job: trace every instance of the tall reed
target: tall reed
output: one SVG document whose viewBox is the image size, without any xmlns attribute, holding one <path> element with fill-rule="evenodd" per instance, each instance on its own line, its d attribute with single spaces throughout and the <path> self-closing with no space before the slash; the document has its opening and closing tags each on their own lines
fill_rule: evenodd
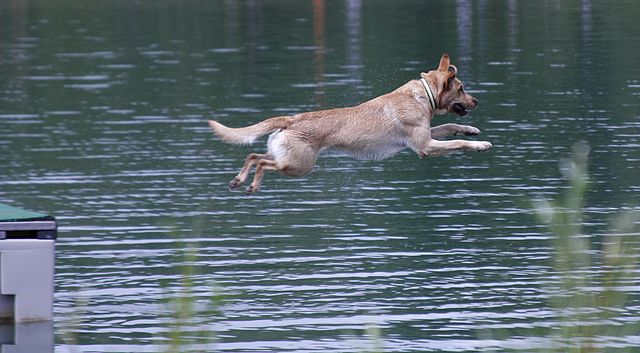
<svg viewBox="0 0 640 353">
<path fill-rule="evenodd" d="M 553 255 L 552 266 L 558 280 L 547 288 L 550 307 L 554 313 L 556 323 L 547 334 L 547 342 L 541 350 L 545 352 L 589 353 L 614 351 L 619 352 L 637 352 L 637 348 L 625 347 L 625 337 L 639 334 L 640 328 L 637 318 L 626 323 L 623 318 L 629 295 L 629 286 L 638 280 L 638 242 L 640 238 L 637 212 L 630 211 L 622 212 L 612 220 L 609 232 L 599 240 L 597 236 L 584 234 L 586 195 L 589 185 L 588 163 L 589 149 L 588 145 L 581 143 L 574 146 L 572 157 L 561 162 L 561 171 L 569 179 L 570 187 L 563 197 L 555 201 L 540 199 L 534 201 L 534 208 L 539 220 L 547 226 L 552 235 Z"/>
</svg>

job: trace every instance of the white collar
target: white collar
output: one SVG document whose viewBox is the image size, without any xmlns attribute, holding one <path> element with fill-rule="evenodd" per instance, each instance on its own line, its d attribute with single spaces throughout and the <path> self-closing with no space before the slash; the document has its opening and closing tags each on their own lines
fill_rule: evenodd
<svg viewBox="0 0 640 353">
<path fill-rule="evenodd" d="M 432 110 L 436 110 L 437 108 L 435 98 L 430 86 L 427 81 L 423 78 L 420 79 L 420 80 L 426 91 Z"/>
</svg>

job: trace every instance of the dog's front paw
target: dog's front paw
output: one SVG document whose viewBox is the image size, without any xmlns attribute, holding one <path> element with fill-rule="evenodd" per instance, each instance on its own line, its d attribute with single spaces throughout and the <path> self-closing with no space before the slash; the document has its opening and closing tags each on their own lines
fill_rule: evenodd
<svg viewBox="0 0 640 353">
<path fill-rule="evenodd" d="M 478 142 L 474 142 L 474 147 L 476 151 L 481 151 L 479 152 L 487 151 L 494 146 L 489 142 L 487 141 L 476 141 Z"/>
<path fill-rule="evenodd" d="M 463 134 L 468 136 L 475 135 L 479 135 L 481 132 L 478 128 L 471 126 L 464 125 L 463 128 L 462 132 Z"/>
</svg>

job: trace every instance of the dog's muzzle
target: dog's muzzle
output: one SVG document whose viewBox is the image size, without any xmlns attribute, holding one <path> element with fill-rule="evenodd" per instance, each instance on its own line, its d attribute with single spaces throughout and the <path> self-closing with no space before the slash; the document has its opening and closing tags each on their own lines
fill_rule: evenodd
<svg viewBox="0 0 640 353">
<path fill-rule="evenodd" d="M 453 112 L 458 115 L 461 116 L 465 116 L 469 114 L 469 110 L 458 103 L 455 103 L 452 108 Z"/>
<path fill-rule="evenodd" d="M 478 100 L 475 98 L 473 98 L 473 106 L 468 108 L 459 103 L 455 103 L 452 108 L 452 111 L 456 114 L 460 116 L 467 116 L 471 110 L 476 108 L 478 104 Z"/>
</svg>

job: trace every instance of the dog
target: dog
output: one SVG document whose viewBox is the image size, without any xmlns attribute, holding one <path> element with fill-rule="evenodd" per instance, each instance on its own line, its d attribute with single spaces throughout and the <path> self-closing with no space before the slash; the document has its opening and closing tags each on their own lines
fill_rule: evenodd
<svg viewBox="0 0 640 353">
<path fill-rule="evenodd" d="M 443 140 L 439 138 L 451 135 L 479 135 L 480 130 L 472 126 L 449 123 L 431 127 L 431 121 L 434 115 L 449 113 L 465 116 L 478 105 L 478 100 L 464 90 L 463 84 L 457 76 L 457 68 L 450 64 L 449 54 L 441 56 L 438 69 L 420 73 L 420 79 L 412 80 L 393 91 L 353 107 L 308 112 L 289 116 L 273 117 L 247 127 L 231 128 L 213 120 L 208 122 L 214 133 L 225 142 L 235 144 L 251 144 L 260 137 L 269 134 L 266 154 L 249 153 L 237 176 L 228 185 L 232 189 L 242 186 L 255 166 L 255 174 L 253 180 L 246 190 L 246 195 L 259 192 L 265 171 L 276 171 L 286 176 L 303 176 L 312 171 L 320 152 L 327 150 L 336 150 L 360 159 L 380 160 L 388 158 L 407 148 L 413 150 L 419 158 L 443 156 L 458 151 L 487 151 L 493 146 L 489 141 Z"/>
</svg>

